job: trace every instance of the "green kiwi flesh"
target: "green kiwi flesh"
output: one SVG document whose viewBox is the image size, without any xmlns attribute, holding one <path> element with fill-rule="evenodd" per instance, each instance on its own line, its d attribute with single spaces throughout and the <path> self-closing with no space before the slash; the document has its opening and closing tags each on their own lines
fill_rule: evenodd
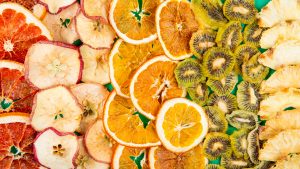
<svg viewBox="0 0 300 169">
<path fill-rule="evenodd" d="M 246 129 L 239 129 L 241 130 L 233 131 L 235 132 L 231 135 L 230 136 L 231 144 L 233 152 L 234 153 L 236 157 L 241 158 L 248 159 L 249 157 L 247 152 L 248 146 L 248 142 L 247 138 L 248 134 L 248 130 Z"/>
<path fill-rule="evenodd" d="M 216 41 L 219 47 L 225 47 L 229 48 L 233 51 L 235 50 L 237 46 L 239 46 L 242 41 L 243 41 L 242 28 L 241 23 L 236 21 L 231 21 L 223 27 L 220 27 L 217 34 Z"/>
<path fill-rule="evenodd" d="M 215 37 L 216 39 L 216 32 L 212 30 L 202 30 L 200 29 L 192 35 L 190 42 L 189 41 L 190 48 L 192 52 L 198 59 L 202 59 L 202 55 L 210 48 L 216 46 Z"/>
<path fill-rule="evenodd" d="M 195 86 L 189 87 L 187 89 L 187 91 L 192 100 L 198 104 L 202 106 L 205 105 L 208 98 L 209 92 L 207 85 L 202 83 L 198 83 L 194 85 Z"/>
<path fill-rule="evenodd" d="M 249 169 L 268 169 L 272 168 L 275 164 L 275 162 L 269 161 L 261 161 L 258 165 L 252 168 L 246 168 Z"/>
<path fill-rule="evenodd" d="M 219 108 L 222 112 L 226 114 L 230 114 L 233 111 L 237 109 L 237 107 L 236 96 L 235 96 L 231 94 L 227 94 L 219 96 L 215 94 L 211 94 L 208 99 L 207 104 L 209 106 L 215 106 Z"/>
<path fill-rule="evenodd" d="M 248 136 L 247 137 L 248 145 L 247 149 L 247 153 L 250 159 L 250 160 L 252 163 L 258 165 L 260 161 L 258 160 L 259 156 L 259 151 L 260 147 L 258 135 L 259 134 L 258 131 L 258 127 L 256 127 L 256 128 L 249 132 Z"/>
<path fill-rule="evenodd" d="M 231 73 L 225 77 L 224 76 L 221 80 L 217 80 L 209 79 L 208 80 L 206 84 L 218 95 L 221 95 L 230 94 L 231 92 L 235 87 L 238 81 L 238 77 L 236 73 L 233 72 Z"/>
<path fill-rule="evenodd" d="M 259 86 L 256 84 L 254 84 L 244 81 L 238 85 L 237 94 L 236 93 L 237 99 L 238 107 L 243 110 L 244 110 L 252 112 L 257 113 L 259 109 L 260 102 L 262 98 L 259 92 Z"/>
<path fill-rule="evenodd" d="M 226 117 L 227 120 L 230 125 L 238 129 L 247 129 L 251 130 L 255 128 L 258 124 L 258 119 L 257 115 L 251 112 L 246 111 L 242 110 L 235 110 L 237 111 L 233 111 L 231 114 L 227 114 Z"/>
<path fill-rule="evenodd" d="M 208 106 L 204 108 L 208 118 L 209 130 L 208 132 L 218 132 L 225 133 L 227 131 L 228 127 L 228 123 L 226 119 L 225 115 L 219 108 L 212 106 Z"/>
<path fill-rule="evenodd" d="M 209 164 L 207 165 L 206 165 L 205 169 L 226 169 L 224 167 L 219 165 L 213 164 Z"/>
<path fill-rule="evenodd" d="M 206 157 L 210 160 L 214 160 L 218 158 L 223 154 L 224 154 L 231 149 L 230 140 L 228 134 L 216 132 L 212 132 L 207 134 L 203 144 L 204 153 Z"/>
<path fill-rule="evenodd" d="M 248 61 L 251 57 L 259 53 L 260 53 L 257 47 L 253 45 L 249 44 L 243 44 L 239 46 L 238 46 L 234 52 L 234 54 L 236 57 L 236 63 L 235 68 L 237 73 L 242 74 L 242 65 L 243 63 Z"/>
<path fill-rule="evenodd" d="M 254 22 L 253 23 L 246 26 L 243 33 L 244 41 L 246 44 L 250 44 L 255 46 L 259 46 L 260 45 L 260 41 L 262 34 L 265 29 L 264 28 L 260 28 L 257 24 L 258 23 Z"/>
<path fill-rule="evenodd" d="M 249 167 L 253 166 L 252 165 L 250 161 L 246 159 L 242 158 L 240 158 L 236 157 L 232 150 L 226 153 L 226 154 L 222 156 L 221 160 L 221 164 L 224 168 L 229 169 L 243 169 Z"/>
<path fill-rule="evenodd" d="M 249 82 L 252 83 L 261 83 L 261 81 L 265 79 L 269 72 L 269 68 L 267 67 L 266 67 L 258 62 L 258 56 L 260 55 L 259 53 L 255 55 L 249 60 L 242 65 L 242 75 L 244 80 Z"/>
</svg>

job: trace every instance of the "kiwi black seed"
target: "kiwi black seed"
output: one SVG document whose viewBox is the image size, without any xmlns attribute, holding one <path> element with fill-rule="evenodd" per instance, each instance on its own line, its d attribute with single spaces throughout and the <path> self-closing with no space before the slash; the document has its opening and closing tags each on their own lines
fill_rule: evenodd
<svg viewBox="0 0 300 169">
<path fill-rule="evenodd" d="M 227 131 L 228 127 L 228 123 L 226 119 L 225 115 L 219 108 L 212 106 L 208 106 L 204 108 L 208 118 L 209 131 L 207 132 L 218 132 L 225 133 Z"/>
<path fill-rule="evenodd" d="M 259 86 L 256 84 L 254 84 L 244 81 L 238 85 L 237 94 L 237 100 L 238 106 L 240 109 L 256 113 L 258 112 L 260 104 L 260 102 L 262 98 L 259 92 Z"/>
<path fill-rule="evenodd" d="M 244 41 L 246 44 L 250 44 L 255 46 L 259 46 L 260 41 L 262 34 L 265 29 L 266 28 L 260 28 L 256 22 L 253 22 L 253 23 L 246 26 L 243 33 Z"/>
<path fill-rule="evenodd" d="M 225 77 L 233 70 L 235 63 L 236 58 L 235 57 L 233 53 L 227 48 L 217 47 L 213 47 L 206 51 L 203 58 L 203 64 L 202 62 L 204 75 L 211 79 L 217 80 L 221 80 L 224 76 Z"/>
<path fill-rule="evenodd" d="M 230 140 L 228 135 L 224 133 L 213 132 L 207 134 L 203 144 L 204 153 L 207 158 L 211 160 L 214 160 L 218 158 L 222 155 L 226 153 L 231 149 Z"/>
<path fill-rule="evenodd" d="M 248 136 L 247 137 L 248 144 L 247 153 L 249 157 L 251 162 L 254 164 L 258 165 L 260 161 L 259 160 L 259 151 L 260 147 L 258 133 L 259 135 L 258 131 L 259 131 L 257 126 L 256 128 L 249 132 Z"/>
<path fill-rule="evenodd" d="M 259 53 L 261 53 L 260 52 L 256 46 L 249 44 L 243 44 L 239 46 L 238 46 L 234 52 L 234 54 L 236 57 L 236 62 L 235 69 L 237 73 L 242 74 L 242 65 L 243 63 L 248 61 L 251 57 Z"/>
<path fill-rule="evenodd" d="M 256 19 L 256 16 L 258 12 L 256 8 L 255 9 L 254 1 L 252 0 L 227 0 L 224 2 L 223 9 L 224 14 L 229 20 L 234 21 L 239 21 L 245 24 L 249 24 L 253 23 Z"/>
<path fill-rule="evenodd" d="M 236 73 L 235 72 L 231 72 L 230 74 L 225 77 L 224 76 L 221 80 L 217 80 L 209 79 L 208 80 L 206 84 L 218 95 L 221 95 L 230 94 L 231 92 L 235 87 L 238 81 L 238 77 Z"/>
<path fill-rule="evenodd" d="M 234 153 L 236 157 L 241 158 L 248 159 L 249 157 L 247 152 L 248 148 L 248 142 L 247 138 L 248 134 L 248 130 L 246 129 L 239 129 L 241 130 L 233 131 L 235 132 L 231 135 L 230 136 L 231 144 L 233 152 Z"/>
<path fill-rule="evenodd" d="M 192 35 L 189 45 L 192 52 L 198 59 L 202 59 L 203 54 L 210 48 L 216 46 L 215 38 L 217 33 L 215 31 L 211 30 L 204 30 L 200 29 Z"/>
<path fill-rule="evenodd" d="M 219 47 L 227 47 L 231 49 L 233 52 L 236 48 L 236 47 L 240 45 L 240 44 L 243 40 L 242 31 L 242 27 L 240 22 L 236 21 L 231 21 L 223 27 L 221 27 L 218 31 L 216 39 L 216 41 Z"/>
<path fill-rule="evenodd" d="M 263 80 L 265 79 L 269 72 L 269 68 L 267 67 L 266 67 L 258 62 L 258 56 L 261 54 L 259 53 L 250 58 L 250 60 L 249 60 L 242 65 L 242 75 L 244 80 L 249 82 L 252 83 L 259 83 Z"/>
<path fill-rule="evenodd" d="M 221 160 L 221 164 L 224 168 L 229 169 L 243 169 L 248 167 L 252 167 L 253 164 L 247 159 L 242 158 L 242 157 L 240 158 L 236 157 L 232 150 L 226 153 L 226 154 L 222 156 Z"/>
<path fill-rule="evenodd" d="M 206 84 L 202 83 L 196 83 L 198 84 L 194 84 L 192 87 L 188 87 L 187 90 L 188 93 L 192 100 L 198 104 L 202 106 L 205 105 L 208 98 L 209 92 L 209 90 Z"/>
<path fill-rule="evenodd" d="M 205 169 L 225 169 L 223 166 L 215 164 L 210 164 L 206 165 Z"/>
<path fill-rule="evenodd" d="M 275 164 L 275 162 L 271 161 L 261 161 L 259 164 L 252 168 L 250 169 L 271 169 Z"/>
<path fill-rule="evenodd" d="M 242 129 L 242 128 L 250 130 L 254 129 L 258 124 L 258 119 L 257 115 L 251 112 L 243 110 L 237 110 L 235 111 L 234 111 L 230 114 L 226 115 L 226 118 L 229 124 L 234 127 L 238 129 Z"/>
<path fill-rule="evenodd" d="M 236 96 L 235 96 L 231 94 L 227 94 L 219 96 L 215 94 L 211 94 L 208 99 L 207 104 L 209 106 L 215 106 L 219 108 L 222 112 L 226 114 L 230 114 L 233 111 L 237 109 L 237 107 Z"/>
</svg>

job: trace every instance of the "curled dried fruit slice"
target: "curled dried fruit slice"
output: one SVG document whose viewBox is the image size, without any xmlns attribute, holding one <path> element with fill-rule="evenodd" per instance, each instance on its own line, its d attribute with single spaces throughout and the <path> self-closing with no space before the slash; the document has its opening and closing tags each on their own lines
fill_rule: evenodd
<svg viewBox="0 0 300 169">
<path fill-rule="evenodd" d="M 39 42 L 33 45 L 28 51 L 25 63 L 26 68 L 26 74 L 27 78 L 32 84 L 41 89 L 42 89 L 57 85 L 67 85 L 67 86 L 75 84 L 81 79 L 82 63 L 80 55 L 78 49 L 74 46 L 73 46 L 58 42 L 54 42 L 42 41 L 44 42 Z"/>
<path fill-rule="evenodd" d="M 298 154 L 291 154 L 286 157 L 286 158 L 282 160 L 279 160 L 275 163 L 277 164 L 270 169 L 283 169 L 287 168 L 291 169 L 294 168 L 298 168 L 299 165 L 300 167 L 300 155 Z"/>
<path fill-rule="evenodd" d="M 78 141 L 77 137 L 72 133 L 64 133 L 60 132 L 53 128 L 48 128 L 39 133 L 35 140 L 34 145 L 35 157 L 38 162 L 44 166 L 48 168 L 55 169 L 61 169 L 74 168 L 75 165 L 74 162 L 76 156 L 79 148 Z"/>
<path fill-rule="evenodd" d="M 56 14 L 60 12 L 65 8 L 73 4 L 74 3 L 76 3 L 76 0 L 39 0 L 40 3 L 46 6 L 48 11 L 53 14 Z"/>
<path fill-rule="evenodd" d="M 38 131 L 42 130 L 49 127 L 53 127 L 63 132 L 73 132 L 79 127 L 81 119 L 83 112 L 81 108 L 78 104 L 76 100 L 69 90 L 65 87 L 61 86 L 56 87 L 40 91 L 35 95 L 33 108 L 31 116 L 31 125 Z"/>
<path fill-rule="evenodd" d="M 85 16 L 92 19 L 103 19 L 104 22 L 108 22 L 108 13 L 110 5 L 110 4 L 112 0 L 83 0 L 80 2 L 82 11 Z"/>
<path fill-rule="evenodd" d="M 33 11 L 32 11 L 33 13 L 38 19 L 43 20 L 44 16 L 45 17 L 47 13 L 46 7 L 40 4 L 37 4 L 33 6 Z"/>
</svg>

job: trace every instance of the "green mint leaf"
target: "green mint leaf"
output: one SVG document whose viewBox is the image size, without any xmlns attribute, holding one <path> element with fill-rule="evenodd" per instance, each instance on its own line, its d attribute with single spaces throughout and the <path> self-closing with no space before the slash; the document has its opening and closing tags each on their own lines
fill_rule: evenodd
<svg viewBox="0 0 300 169">
<path fill-rule="evenodd" d="M 77 39 L 77 40 L 73 42 L 73 45 L 78 46 L 80 46 L 84 43 L 79 39 Z"/>
<path fill-rule="evenodd" d="M 148 125 L 150 121 L 150 119 L 149 119 L 145 116 L 139 112 L 135 112 L 133 115 L 138 115 L 143 124 L 143 126 L 145 129 Z"/>
<path fill-rule="evenodd" d="M 4 110 L 9 108 L 12 104 L 12 102 L 7 102 L 6 99 L 3 99 L 0 104 L 2 109 Z"/>
<path fill-rule="evenodd" d="M 63 25 L 66 29 L 67 28 L 71 21 L 72 20 L 68 19 L 63 20 L 61 17 L 60 19 L 62 27 Z"/>
</svg>

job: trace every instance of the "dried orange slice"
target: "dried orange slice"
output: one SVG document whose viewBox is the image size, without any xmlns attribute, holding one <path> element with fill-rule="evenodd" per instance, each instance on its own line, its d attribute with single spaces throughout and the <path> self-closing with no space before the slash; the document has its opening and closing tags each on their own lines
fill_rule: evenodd
<svg viewBox="0 0 300 169">
<path fill-rule="evenodd" d="M 137 68 L 146 61 L 151 58 L 155 56 L 159 56 L 164 54 L 164 53 L 159 41 L 157 40 L 144 44 L 136 45 L 130 44 L 120 39 L 115 43 L 113 48 L 110 54 L 109 59 L 110 74 L 111 82 L 115 89 L 118 95 L 129 98 L 129 89 L 130 79 L 133 75 Z"/>
<path fill-rule="evenodd" d="M 188 57 L 193 56 L 189 46 L 189 42 L 191 38 L 193 33 L 197 31 L 199 27 L 192 10 L 189 2 L 185 0 L 167 0 L 160 5 L 157 10 L 156 15 L 156 25 L 158 37 L 167 56 L 175 60 L 181 60 Z"/>
<path fill-rule="evenodd" d="M 0 59 L 5 59 L 12 60 L 23 63 L 29 47 L 33 44 L 41 40 L 48 40 L 46 39 L 52 40 L 52 38 L 49 31 L 32 13 L 22 6 L 14 3 L 2 3 L 0 6 Z"/>
<path fill-rule="evenodd" d="M 191 150 L 183 153 L 175 153 L 168 150 L 163 147 L 164 146 L 154 147 L 150 148 L 149 153 L 149 165 L 151 169 L 157 169 L 178 168 L 187 168 L 204 169 L 206 161 L 205 157 L 204 152 L 201 145 L 197 146 Z"/>
<path fill-rule="evenodd" d="M 35 169 L 39 169 L 40 165 L 34 159 L 33 143 L 36 136 L 36 132 L 30 125 L 29 114 L 25 113 L 18 113 L 6 113 L 0 115 L 0 136 L 1 134 L 0 141 L 0 168 L 3 169 L 16 168 Z"/>
<path fill-rule="evenodd" d="M 21 111 L 22 112 L 30 113 L 34 95 L 37 91 L 37 89 L 32 87 L 25 79 L 24 74 L 24 68 L 23 64 L 17 62 L 6 60 L 0 60 L 0 88 L 1 92 L 0 101 L 0 113 L 7 112 Z"/>
<path fill-rule="evenodd" d="M 175 78 L 174 71 L 177 65 L 177 62 L 171 60 L 165 56 L 159 56 L 149 60 L 145 63 L 137 70 L 132 79 L 130 85 L 130 93 L 131 99 L 134 105 L 140 113 L 151 119 L 155 119 L 155 117 L 160 107 L 163 102 L 169 99 L 180 97 L 185 97 L 186 93 L 185 90 L 179 87 Z"/>
<path fill-rule="evenodd" d="M 161 145 L 156 133 L 154 121 L 148 119 L 137 111 L 131 102 L 131 100 L 117 95 L 114 90 L 110 95 L 106 102 L 105 107 L 103 120 L 104 122 L 104 127 L 107 132 L 114 140 L 120 144 L 131 147 L 148 147 L 152 146 Z"/>
<path fill-rule="evenodd" d="M 204 138 L 208 131 L 208 123 L 207 118 L 204 111 L 202 107 L 195 103 L 184 98 L 176 98 L 167 101 L 163 104 L 158 113 L 156 123 L 156 127 L 157 133 L 163 145 L 169 150 L 173 152 L 185 152 L 190 150 L 199 144 Z"/>
<path fill-rule="evenodd" d="M 155 12 L 161 0 L 112 0 L 111 7 L 109 13 L 109 19 L 111 24 L 118 35 L 120 37 L 125 41 L 132 44 L 139 44 L 146 43 L 152 41 L 157 38 L 155 24 Z"/>
</svg>

